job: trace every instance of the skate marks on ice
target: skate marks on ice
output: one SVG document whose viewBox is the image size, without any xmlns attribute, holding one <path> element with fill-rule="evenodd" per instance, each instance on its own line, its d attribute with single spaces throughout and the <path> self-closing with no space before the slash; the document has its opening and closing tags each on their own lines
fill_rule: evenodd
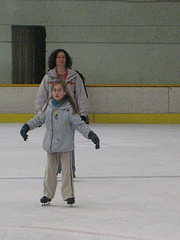
<svg viewBox="0 0 180 240">
<path fill-rule="evenodd" d="M 145 178 L 143 179 L 150 178 L 180 178 L 180 175 L 148 175 L 150 176 L 141 175 L 129 176 L 131 175 L 124 176 L 120 175 L 122 176 L 90 176 L 82 177 L 80 176 L 75 178 L 74 181 L 74 182 L 78 182 L 78 179 L 80 182 L 80 180 L 84 181 L 85 180 L 94 180 L 115 179 L 129 179 L 134 178 L 132 179 Z M 12 180 L 43 180 L 43 177 L 0 177 L 0 181 Z M 61 177 L 58 177 L 57 180 L 60 181 L 61 181 Z"/>
<path fill-rule="evenodd" d="M 108 239 L 113 240 L 111 239 L 128 240 L 150 240 L 152 239 L 147 239 L 135 237 L 125 236 L 117 234 L 104 233 L 98 232 L 89 231 L 77 230 L 59 228 L 47 227 L 30 226 L 24 225 L 10 225 L 0 224 L 0 228 L 16 229 L 31 230 L 35 231 L 36 230 L 44 231 L 61 232 L 75 234 L 77 234 L 77 236 L 74 236 L 74 239 L 78 239 L 78 235 L 84 235 L 84 237 L 89 237 L 87 236 L 93 237 L 93 240 Z"/>
</svg>

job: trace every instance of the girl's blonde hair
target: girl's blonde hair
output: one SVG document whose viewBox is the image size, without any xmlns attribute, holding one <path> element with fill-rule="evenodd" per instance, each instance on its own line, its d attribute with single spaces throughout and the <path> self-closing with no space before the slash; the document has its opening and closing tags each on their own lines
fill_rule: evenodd
<svg viewBox="0 0 180 240">
<path fill-rule="evenodd" d="M 69 101 L 73 109 L 73 114 L 78 114 L 79 112 L 79 111 L 78 107 L 73 98 L 68 89 L 67 84 L 64 80 L 59 80 L 55 81 L 52 85 L 52 87 L 51 91 L 53 91 L 53 89 L 56 85 L 60 84 L 64 91 L 66 91 L 66 93 L 65 97 L 67 100 L 68 101 Z M 48 105 L 49 101 L 52 97 L 48 100 L 48 101 L 46 106 L 44 110 L 45 111 Z"/>
</svg>

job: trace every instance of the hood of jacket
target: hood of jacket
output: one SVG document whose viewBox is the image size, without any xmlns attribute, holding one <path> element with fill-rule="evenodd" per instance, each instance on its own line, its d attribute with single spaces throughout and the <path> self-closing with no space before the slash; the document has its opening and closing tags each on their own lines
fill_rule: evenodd
<svg viewBox="0 0 180 240">
<path fill-rule="evenodd" d="M 60 110 L 64 109 L 62 110 L 68 110 L 66 109 L 70 110 L 72 107 L 70 103 L 71 102 L 68 102 L 67 98 L 66 101 L 63 102 L 65 103 L 60 106 L 54 106 L 53 102 L 53 98 L 51 99 L 50 100 L 48 104 L 48 106 L 49 104 L 52 109 L 56 108 L 60 108 Z"/>
</svg>

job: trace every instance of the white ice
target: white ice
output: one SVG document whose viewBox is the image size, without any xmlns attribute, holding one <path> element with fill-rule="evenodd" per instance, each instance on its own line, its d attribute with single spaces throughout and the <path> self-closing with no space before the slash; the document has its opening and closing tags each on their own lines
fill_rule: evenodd
<svg viewBox="0 0 180 240">
<path fill-rule="evenodd" d="M 101 138 L 101 150 L 96 150 L 93 143 L 85 138 L 77 132 L 75 140 L 76 146 L 76 173 L 75 186 L 76 204 L 70 208 L 61 198 L 61 175 L 58 176 L 58 185 L 55 197 L 50 205 L 42 207 L 39 201 L 43 193 L 43 178 L 46 161 L 46 153 L 42 148 L 42 142 L 45 126 L 30 132 L 28 141 L 24 142 L 19 133 L 22 124 L 10 124 L 0 123 L 0 130 L 0 240 L 7 240 L 78 240 L 180 240 L 180 125 L 153 125 L 119 124 L 90 124 L 91 129 Z"/>
</svg>

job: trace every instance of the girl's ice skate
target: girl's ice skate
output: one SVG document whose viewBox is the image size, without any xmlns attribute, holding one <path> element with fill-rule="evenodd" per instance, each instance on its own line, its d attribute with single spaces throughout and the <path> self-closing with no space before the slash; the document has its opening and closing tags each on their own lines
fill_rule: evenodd
<svg viewBox="0 0 180 240">
<path fill-rule="evenodd" d="M 50 199 L 45 196 L 44 196 L 40 199 L 40 203 L 41 201 L 42 205 L 45 205 L 50 204 L 51 200 L 52 199 Z"/>
<path fill-rule="evenodd" d="M 69 205 L 73 205 L 75 202 L 75 198 L 73 197 L 74 198 L 69 198 L 64 201 L 67 201 L 68 206 Z"/>
</svg>

